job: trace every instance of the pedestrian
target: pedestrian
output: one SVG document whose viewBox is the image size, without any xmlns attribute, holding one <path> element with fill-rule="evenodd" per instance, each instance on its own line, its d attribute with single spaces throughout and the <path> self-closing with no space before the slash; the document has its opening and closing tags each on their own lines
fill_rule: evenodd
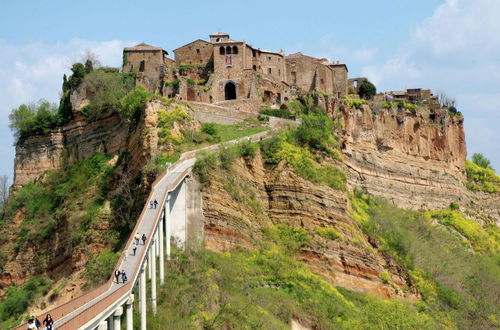
<svg viewBox="0 0 500 330">
<path fill-rule="evenodd" d="M 143 245 L 145 245 L 145 243 L 147 239 L 146 235 L 144 233 L 142 236 Z"/>
<path fill-rule="evenodd" d="M 116 269 L 114 273 L 116 279 L 117 285 L 119 282 L 119 278 L 121 274 L 120 270 Z"/>
<path fill-rule="evenodd" d="M 39 319 L 34 316 L 31 317 L 34 319 L 34 322 L 36 329 L 39 329 L 41 325 L 41 323 Z"/>
<path fill-rule="evenodd" d="M 28 321 L 27 329 L 29 330 L 32 329 L 37 329 L 35 323 L 35 321 L 33 317 L 31 317 Z"/>
<path fill-rule="evenodd" d="M 136 255 L 137 245 L 135 241 L 132 246 L 133 255 L 135 256 Z"/>
<path fill-rule="evenodd" d="M 154 203 L 154 209 L 156 209 L 158 205 L 158 202 L 155 198 Z"/>
<path fill-rule="evenodd" d="M 121 275 L 123 284 L 125 284 L 127 280 L 127 276 L 124 270 L 122 270 Z"/>
<path fill-rule="evenodd" d="M 139 245 L 140 237 L 139 232 L 137 232 L 135 236 L 134 235 L 136 245 Z"/>
<path fill-rule="evenodd" d="M 150 200 L 149 208 L 152 209 L 154 207 L 154 203 L 153 200 Z"/>
<path fill-rule="evenodd" d="M 53 328 L 53 323 L 54 323 L 52 318 L 50 314 L 47 314 L 45 320 L 44 318 L 43 325 L 45 326 L 46 330 L 52 330 Z"/>
</svg>

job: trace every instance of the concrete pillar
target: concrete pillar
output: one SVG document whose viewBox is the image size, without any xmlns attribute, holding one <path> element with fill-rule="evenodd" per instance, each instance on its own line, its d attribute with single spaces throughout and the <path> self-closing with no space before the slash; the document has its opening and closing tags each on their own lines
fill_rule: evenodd
<svg viewBox="0 0 500 330">
<path fill-rule="evenodd" d="M 168 260 L 170 260 L 171 250 L 171 242 L 170 244 L 171 236 L 171 229 L 170 208 L 170 193 L 168 193 L 165 209 L 166 209 L 165 223 L 166 229 L 166 255 Z"/>
<path fill-rule="evenodd" d="M 134 294 L 131 294 L 128 299 L 125 305 L 126 309 L 126 330 L 133 330 L 133 310 Z"/>
<path fill-rule="evenodd" d="M 157 308 L 156 301 L 156 259 L 155 252 L 157 243 L 156 240 L 153 244 L 152 248 L 151 269 L 152 274 L 151 285 L 151 295 L 152 307 L 153 315 L 156 315 L 156 306 Z"/>
<path fill-rule="evenodd" d="M 123 313 L 123 309 L 122 307 L 118 307 L 113 314 L 113 321 L 114 329 L 117 330 L 121 330 L 121 317 Z"/>
<path fill-rule="evenodd" d="M 107 321 L 104 321 L 100 322 L 100 323 L 97 328 L 97 330 L 108 330 L 108 325 Z"/>
<path fill-rule="evenodd" d="M 158 226 L 157 226 L 155 234 L 155 243 L 156 241 L 155 248 L 156 248 L 155 251 L 155 256 L 158 257 L 159 253 L 159 244 L 157 244 L 158 240 L 159 233 L 158 232 Z"/>
<path fill-rule="evenodd" d="M 148 256 L 148 269 L 147 267 L 148 273 L 148 279 L 151 280 L 152 273 L 151 272 L 151 268 L 152 260 L 151 260 L 154 254 L 154 250 L 153 252 L 154 247 L 153 244 L 151 244 L 148 251 L 147 250 Z"/>
<path fill-rule="evenodd" d="M 140 298 L 139 305 L 141 320 L 141 330 L 146 330 L 146 278 L 145 269 L 146 265 L 143 266 L 145 267 L 141 269 L 140 276 Z"/>
<path fill-rule="evenodd" d="M 160 285 L 164 285 L 164 229 L 165 211 L 165 207 L 164 207 L 162 215 L 159 222 L 158 238 L 159 248 L 159 267 Z"/>
<path fill-rule="evenodd" d="M 107 318 L 108 330 L 114 330 L 113 315 L 112 315 Z"/>
</svg>

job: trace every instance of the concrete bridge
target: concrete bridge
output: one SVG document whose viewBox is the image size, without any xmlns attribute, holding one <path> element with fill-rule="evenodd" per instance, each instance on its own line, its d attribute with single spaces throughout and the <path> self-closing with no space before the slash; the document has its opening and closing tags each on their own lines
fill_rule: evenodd
<svg viewBox="0 0 500 330">
<path fill-rule="evenodd" d="M 55 319 L 54 329 L 102 329 L 120 330 L 122 321 L 126 322 L 126 330 L 133 330 L 133 312 L 134 300 L 138 299 L 141 329 L 146 330 L 146 317 L 148 308 L 156 315 L 157 284 L 163 285 L 165 274 L 165 260 L 170 259 L 171 247 L 174 242 L 179 248 L 184 248 L 191 238 L 188 234 L 189 221 L 198 223 L 190 226 L 198 226 L 201 233 L 203 224 L 201 202 L 201 198 L 196 182 L 188 179 L 195 161 L 196 151 L 183 153 L 180 160 L 164 173 L 153 183 L 152 188 L 142 212 L 119 260 L 114 269 L 125 270 L 128 280 L 126 284 L 114 282 L 114 277 L 111 273 L 108 282 L 93 290 L 47 312 Z M 132 246 L 136 232 L 141 235 L 146 233 L 147 239 L 144 245 L 139 243 L 135 257 L 132 253 Z M 251 136 L 228 142 L 233 143 L 243 140 L 257 141 L 266 137 L 269 132 L 262 132 Z M 149 209 L 149 201 L 155 199 L 159 202 L 158 207 L 154 209 Z M 203 149 L 210 151 L 216 151 L 220 145 L 214 145 Z M 27 325 L 23 324 L 14 329 L 26 329 Z M 150 288 L 148 293 L 146 282 L 150 282 Z M 41 320 L 46 316 L 44 314 L 37 317 Z"/>
</svg>

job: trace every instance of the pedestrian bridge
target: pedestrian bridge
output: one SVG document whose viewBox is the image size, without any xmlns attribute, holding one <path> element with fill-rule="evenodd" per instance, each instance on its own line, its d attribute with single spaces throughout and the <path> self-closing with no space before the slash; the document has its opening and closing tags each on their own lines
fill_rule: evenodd
<svg viewBox="0 0 500 330">
<path fill-rule="evenodd" d="M 55 321 L 54 328 L 63 330 L 86 329 L 105 329 L 120 330 L 122 319 L 126 322 L 126 330 L 133 330 L 133 313 L 134 299 L 138 299 L 141 329 L 146 330 L 146 314 L 148 307 L 154 315 L 156 311 L 156 296 L 157 284 L 163 285 L 165 273 L 165 261 L 170 258 L 172 239 L 179 247 L 184 247 L 188 240 L 187 223 L 190 212 L 201 212 L 201 197 L 189 191 L 188 178 L 195 161 L 195 151 L 182 154 L 180 160 L 158 178 L 152 185 L 151 191 L 134 229 L 131 233 L 124 250 L 114 269 L 125 270 L 128 277 L 127 283 L 115 283 L 113 273 L 106 283 L 79 297 L 48 311 Z M 132 253 L 132 246 L 136 232 L 147 234 L 147 239 L 144 245 L 139 244 L 134 257 Z M 234 143 L 243 139 L 257 141 L 265 137 L 268 132 L 262 132 L 254 135 L 229 142 Z M 154 209 L 149 209 L 149 201 L 155 199 L 159 202 L 158 207 Z M 203 149 L 214 151 L 218 149 L 218 144 Z M 14 329 L 27 329 L 27 324 L 23 324 Z M 147 292 L 147 281 L 150 281 L 150 292 Z M 37 317 L 41 319 L 45 318 L 45 313 Z"/>
</svg>

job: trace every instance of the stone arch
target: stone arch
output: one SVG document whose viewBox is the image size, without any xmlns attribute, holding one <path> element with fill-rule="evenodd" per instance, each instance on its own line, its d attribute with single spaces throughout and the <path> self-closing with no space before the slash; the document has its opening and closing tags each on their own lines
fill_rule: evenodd
<svg viewBox="0 0 500 330">
<path fill-rule="evenodd" d="M 225 100 L 232 100 L 237 98 L 236 90 L 236 86 L 234 82 L 230 81 L 227 81 L 224 87 L 224 90 Z"/>
<path fill-rule="evenodd" d="M 231 48 L 231 46 L 227 46 L 226 49 L 226 54 L 228 54 L 228 55 L 232 53 Z"/>
<path fill-rule="evenodd" d="M 220 51 L 220 55 L 225 55 L 225 49 L 222 45 L 219 50 Z"/>
<path fill-rule="evenodd" d="M 237 46 L 233 46 L 232 49 L 232 54 L 238 54 L 238 47 Z"/>
</svg>

